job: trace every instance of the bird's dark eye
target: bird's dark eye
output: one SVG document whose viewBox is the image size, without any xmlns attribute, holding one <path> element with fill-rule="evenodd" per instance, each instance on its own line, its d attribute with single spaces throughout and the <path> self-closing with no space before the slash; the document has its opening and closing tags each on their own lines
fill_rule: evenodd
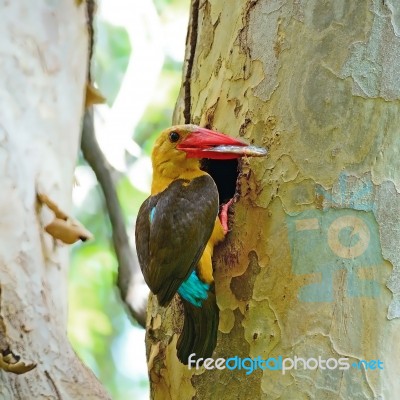
<svg viewBox="0 0 400 400">
<path fill-rule="evenodd" d="M 169 134 L 169 138 L 170 142 L 176 142 L 180 139 L 180 135 L 176 132 L 174 131 Z"/>
</svg>

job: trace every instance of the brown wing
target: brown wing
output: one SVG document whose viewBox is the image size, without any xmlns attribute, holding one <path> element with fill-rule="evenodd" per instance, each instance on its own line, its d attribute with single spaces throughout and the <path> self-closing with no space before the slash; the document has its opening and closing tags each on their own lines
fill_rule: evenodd
<svg viewBox="0 0 400 400">
<path fill-rule="evenodd" d="M 182 180 L 177 180 L 171 183 L 167 189 L 158 195 L 149 197 L 143 204 L 140 209 L 136 225 L 136 244 L 139 261 L 145 280 L 153 293 L 157 294 L 160 305 L 167 305 L 171 300 L 181 284 L 190 274 L 198 262 L 211 235 L 218 212 L 218 193 L 215 183 L 209 175 L 204 175 L 190 181 Z"/>
</svg>

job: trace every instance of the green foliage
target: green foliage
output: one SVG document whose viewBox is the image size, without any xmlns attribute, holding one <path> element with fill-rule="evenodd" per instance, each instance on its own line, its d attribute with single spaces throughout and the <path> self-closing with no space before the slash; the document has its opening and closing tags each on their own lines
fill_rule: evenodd
<svg viewBox="0 0 400 400">
<path fill-rule="evenodd" d="M 105 96 L 109 105 L 112 105 L 118 93 L 120 86 L 128 65 L 131 49 L 130 40 L 125 28 L 112 25 L 104 20 L 98 20 L 96 32 L 95 55 L 95 68 L 94 75 L 103 95 Z"/>
</svg>

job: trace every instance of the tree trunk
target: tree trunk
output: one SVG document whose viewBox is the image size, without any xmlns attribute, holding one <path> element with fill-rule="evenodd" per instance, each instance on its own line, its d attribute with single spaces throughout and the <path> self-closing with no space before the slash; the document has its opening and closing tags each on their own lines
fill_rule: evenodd
<svg viewBox="0 0 400 400">
<path fill-rule="evenodd" d="M 209 126 L 269 148 L 269 159 L 252 159 L 241 163 L 237 190 L 239 194 L 230 219 L 231 232 L 214 259 L 217 300 L 220 311 L 219 338 L 213 358 L 248 357 L 272 360 L 251 372 L 249 360 L 241 370 L 190 370 L 176 360 L 175 346 L 179 328 L 175 322 L 180 308 L 176 304 L 166 311 L 157 307 L 154 298 L 150 307 L 148 345 L 151 386 L 154 399 L 379 399 L 398 399 L 400 395 L 400 260 L 398 248 L 400 241 L 400 159 L 399 155 L 400 93 L 399 65 L 400 61 L 400 4 L 394 0 L 347 1 L 259 0 L 243 1 L 193 0 L 186 56 L 187 62 L 183 86 L 175 115 L 175 123 L 190 122 Z M 306 370 L 302 361 L 284 373 L 279 368 L 279 357 L 314 359 Z"/>
<path fill-rule="evenodd" d="M 55 2 L 13 1 L 0 0 L 0 105 L 0 179 L 2 187 L 0 199 L 0 399 L 104 399 L 109 398 L 92 373 L 82 365 L 70 346 L 66 333 L 67 317 L 67 280 L 69 248 L 52 238 L 43 228 L 55 218 L 53 212 L 38 200 L 37 194 L 50 198 L 62 210 L 70 211 L 74 168 L 79 147 L 80 125 L 83 107 L 89 47 L 84 4 L 78 6 L 74 0 L 60 0 Z"/>
</svg>

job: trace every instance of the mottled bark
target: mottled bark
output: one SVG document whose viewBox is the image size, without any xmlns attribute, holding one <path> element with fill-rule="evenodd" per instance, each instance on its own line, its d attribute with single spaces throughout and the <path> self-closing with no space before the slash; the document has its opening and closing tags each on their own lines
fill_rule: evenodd
<svg viewBox="0 0 400 400">
<path fill-rule="evenodd" d="M 56 203 L 58 207 L 68 213 L 71 209 L 71 197 L 74 168 L 79 147 L 80 124 L 83 108 L 88 55 L 88 38 L 84 5 L 72 0 L 62 0 L 54 2 L 10 1 L 0 0 L 0 166 L 1 183 L 0 214 L 0 394 L 0 399 L 105 399 L 109 397 L 94 376 L 79 360 L 70 346 L 67 336 L 67 276 L 69 260 L 69 248 L 52 238 L 43 228 L 55 217 L 48 207 L 38 201 L 37 194 L 41 193 Z M 28 368 L 16 367 L 25 364 Z"/>
<path fill-rule="evenodd" d="M 343 0 L 310 1 L 294 0 L 210 1 L 205 0 L 192 9 L 192 20 L 197 21 L 195 30 L 191 27 L 187 46 L 185 80 L 175 114 L 175 123 L 181 123 L 189 112 L 192 121 L 270 148 L 269 159 L 251 159 L 242 163 L 238 188 L 239 196 L 231 217 L 232 230 L 215 258 L 217 301 L 221 311 L 218 344 L 213 357 L 292 357 L 333 359 L 348 358 L 350 369 L 293 369 L 286 372 L 258 369 L 247 376 L 244 370 L 190 371 L 176 360 L 175 347 L 179 327 L 174 320 L 181 314 L 178 302 L 169 310 L 158 308 L 154 298 L 148 314 L 148 345 L 153 399 L 373 399 L 382 398 L 394 400 L 400 397 L 399 361 L 400 357 L 400 167 L 399 147 L 400 105 L 400 4 L 394 0 L 347 1 Z M 384 369 L 357 369 L 351 365 L 362 360 L 381 360 Z"/>
</svg>

